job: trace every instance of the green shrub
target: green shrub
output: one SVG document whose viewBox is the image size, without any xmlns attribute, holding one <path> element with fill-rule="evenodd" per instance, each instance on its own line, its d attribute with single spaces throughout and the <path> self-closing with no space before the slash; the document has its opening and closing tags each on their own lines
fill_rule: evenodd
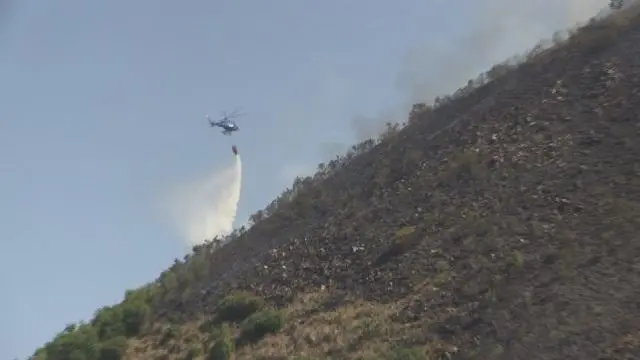
<svg viewBox="0 0 640 360">
<path fill-rule="evenodd" d="M 149 311 L 149 307 L 141 296 L 135 297 L 131 294 L 139 294 L 137 293 L 131 293 L 129 296 L 122 304 L 104 307 L 99 310 L 92 321 L 92 325 L 97 329 L 98 337 L 102 341 L 115 337 L 123 335 L 127 337 L 132 337 L 138 335 Z"/>
<path fill-rule="evenodd" d="M 242 341 L 250 342 L 254 342 L 259 340 L 269 333 L 276 333 L 284 326 L 284 319 L 281 312 L 274 310 L 266 310 L 254 314 L 249 317 L 243 322 L 240 337 Z"/>
<path fill-rule="evenodd" d="M 220 329 L 217 335 L 217 339 L 209 351 L 207 359 L 210 360 L 230 360 L 235 350 L 235 342 L 232 335 L 230 328 L 225 324 Z"/>
<path fill-rule="evenodd" d="M 128 345 L 127 339 L 123 336 L 119 336 L 108 340 L 101 345 L 100 350 L 99 360 L 119 360 L 123 359 Z"/>
<path fill-rule="evenodd" d="M 233 294 L 226 297 L 220 302 L 217 312 L 217 321 L 224 321 L 237 322 L 245 319 L 252 314 L 262 309 L 265 305 L 264 299 L 251 294 L 243 292 L 238 292 L 240 293 Z"/>
<path fill-rule="evenodd" d="M 149 312 L 149 306 L 143 302 L 140 301 L 136 302 L 125 303 L 122 309 L 122 322 L 125 334 L 128 337 L 132 337 L 138 335 L 146 319 Z"/>
<path fill-rule="evenodd" d="M 69 326 L 55 337 L 50 343 L 45 346 L 45 350 L 40 353 L 46 353 L 46 360 L 92 360 L 98 358 L 99 353 L 98 338 L 94 329 L 90 325 L 84 324 L 77 326 Z"/>
<path fill-rule="evenodd" d="M 95 316 L 91 323 L 96 328 L 99 340 L 103 341 L 115 337 L 126 334 L 125 333 L 122 321 L 122 312 L 120 308 L 116 306 L 105 306 L 96 312 Z"/>
<path fill-rule="evenodd" d="M 167 344 L 170 341 L 176 338 L 178 334 L 178 329 L 176 325 L 171 324 L 165 328 L 162 333 L 162 337 L 160 339 L 159 344 L 163 346 Z"/>
</svg>

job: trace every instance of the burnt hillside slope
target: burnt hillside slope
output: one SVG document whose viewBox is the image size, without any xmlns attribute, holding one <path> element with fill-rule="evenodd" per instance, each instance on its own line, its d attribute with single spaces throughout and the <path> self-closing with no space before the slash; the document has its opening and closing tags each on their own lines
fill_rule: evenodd
<svg viewBox="0 0 640 360">
<path fill-rule="evenodd" d="M 581 39 L 509 75 L 510 87 L 494 88 L 453 120 L 457 123 L 434 137 L 431 123 L 418 121 L 354 161 L 344 170 L 299 197 L 279 213 L 250 229 L 243 239 L 220 250 L 212 274 L 215 282 L 201 299 L 195 299 L 184 309 L 198 312 L 208 305 L 212 309 L 216 298 L 209 295 L 219 289 L 241 288 L 289 301 L 294 293 L 323 287 L 374 301 L 390 302 L 409 297 L 413 298 L 398 314 L 397 322 L 435 325 L 426 327 L 421 342 L 437 336 L 463 349 L 461 358 L 475 350 L 492 351 L 499 345 L 510 358 L 592 358 L 640 325 L 640 268 L 635 264 L 640 254 L 640 243 L 637 238 L 640 185 L 639 99 L 640 71 L 640 26 L 635 22 L 625 34 L 606 26 L 585 31 Z M 224 257 L 237 264 L 240 258 L 226 253 L 234 250 L 254 259 L 256 265 L 225 283 L 214 279 L 234 265 L 221 261 Z M 255 254 L 274 245 L 280 246 L 256 262 Z M 422 284 L 440 276 L 438 290 Z M 412 230 L 398 241 L 396 233 L 404 228 Z"/>
<path fill-rule="evenodd" d="M 235 240 L 213 249 L 213 244 L 198 248 L 183 262 L 179 261 L 154 284 L 127 297 L 149 305 L 140 326 L 128 334 L 127 359 L 179 359 L 208 357 L 226 338 L 241 334 L 233 347 L 237 359 L 288 359 L 298 355 L 311 359 L 447 358 L 452 359 L 640 359 L 640 197 L 640 26 L 640 18 L 634 8 L 605 21 L 584 28 L 563 45 L 540 54 L 528 62 L 442 106 L 415 115 L 406 127 L 392 131 L 381 143 L 365 142 L 346 164 L 315 178 L 303 179 L 294 194 L 248 230 L 235 234 Z M 222 319 L 221 298 L 237 291 L 249 292 L 281 309 L 284 319 L 273 333 L 248 343 L 241 341 L 244 327 Z M 105 330 L 104 322 L 93 321 L 93 328 Z M 209 330 L 221 324 L 226 330 Z"/>
</svg>

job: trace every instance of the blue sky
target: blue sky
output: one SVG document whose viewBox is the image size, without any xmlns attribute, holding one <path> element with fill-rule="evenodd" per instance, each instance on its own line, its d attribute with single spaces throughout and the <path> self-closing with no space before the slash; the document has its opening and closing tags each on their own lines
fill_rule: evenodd
<svg viewBox="0 0 640 360">
<path fill-rule="evenodd" d="M 240 224 L 292 183 L 293 177 L 361 138 L 369 129 L 399 113 L 413 99 L 427 98 L 450 91 L 493 63 L 532 46 L 540 38 L 595 13 L 606 1 L 542 1 L 513 8 L 512 1 L 385 1 L 301 0 L 247 1 L 155 1 L 9 0 L 0 15 L 0 261 L 0 359 L 25 358 L 69 323 L 89 318 L 98 307 L 119 301 L 126 290 L 150 281 L 185 252 L 184 245 L 158 204 L 173 187 L 231 163 L 230 145 L 236 143 L 243 157 L 243 188 L 236 223 Z M 203 116 L 239 106 L 248 114 L 239 120 L 242 130 L 229 138 L 207 127 Z"/>
</svg>

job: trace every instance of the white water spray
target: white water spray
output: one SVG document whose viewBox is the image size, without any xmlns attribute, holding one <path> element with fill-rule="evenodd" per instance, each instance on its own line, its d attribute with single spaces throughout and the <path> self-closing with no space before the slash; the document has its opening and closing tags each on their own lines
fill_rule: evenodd
<svg viewBox="0 0 640 360">
<path fill-rule="evenodd" d="M 235 219 L 241 191 L 242 163 L 239 155 L 234 155 L 234 163 L 231 167 L 215 172 L 203 179 L 179 187 L 173 195 L 171 203 L 171 211 L 179 228 L 189 245 L 199 244 L 214 237 L 230 233 L 233 229 L 233 223 Z"/>
</svg>

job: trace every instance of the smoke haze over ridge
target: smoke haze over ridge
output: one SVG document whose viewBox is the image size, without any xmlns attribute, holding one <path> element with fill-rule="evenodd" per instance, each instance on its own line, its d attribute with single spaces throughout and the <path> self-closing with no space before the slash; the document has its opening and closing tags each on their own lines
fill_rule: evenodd
<svg viewBox="0 0 640 360">
<path fill-rule="evenodd" d="M 556 31 L 565 39 L 569 29 L 585 23 L 592 17 L 599 18 L 610 13 L 607 0 L 577 0 L 526 2 L 519 3 L 515 7 L 513 2 L 502 0 L 491 0 L 483 3 L 462 2 L 467 6 L 460 11 L 460 5 L 451 5 L 451 11 L 458 11 L 461 18 L 468 18 L 468 26 L 460 31 L 456 30 L 446 36 L 446 42 L 440 41 L 442 34 L 427 34 L 425 40 L 417 42 L 406 54 L 404 63 L 399 70 L 394 84 L 400 94 L 400 102 L 388 108 L 382 109 L 374 116 L 353 115 L 349 126 L 358 141 L 365 140 L 380 133 L 384 128 L 384 122 L 400 122 L 405 121 L 412 104 L 419 102 L 431 103 L 437 96 L 449 95 L 465 85 L 468 80 L 474 79 L 494 65 L 512 57 L 517 58 L 538 44 L 548 47 L 552 45 L 552 37 Z M 627 1 L 628 5 L 637 1 Z"/>
</svg>

